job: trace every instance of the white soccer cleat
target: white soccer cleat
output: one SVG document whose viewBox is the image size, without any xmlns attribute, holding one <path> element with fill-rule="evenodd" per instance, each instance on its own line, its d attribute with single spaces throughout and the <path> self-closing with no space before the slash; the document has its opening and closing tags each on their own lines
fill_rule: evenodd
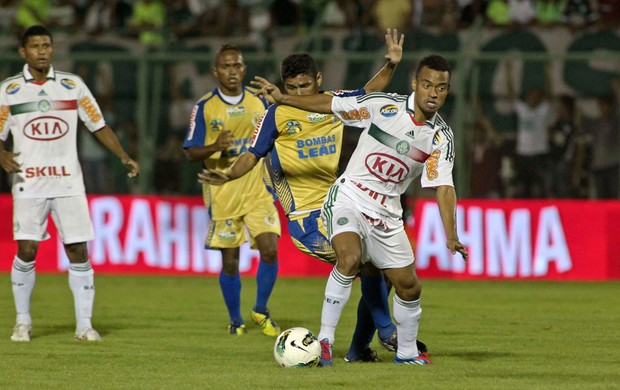
<svg viewBox="0 0 620 390">
<path fill-rule="evenodd" d="M 101 341 L 101 337 L 97 331 L 92 328 L 85 328 L 81 330 L 77 332 L 76 331 L 75 338 L 76 340 L 87 341 Z"/>
<path fill-rule="evenodd" d="M 13 329 L 13 333 L 10 339 L 15 342 L 30 342 L 30 335 L 32 327 L 31 324 L 23 323 L 17 323 Z"/>
</svg>

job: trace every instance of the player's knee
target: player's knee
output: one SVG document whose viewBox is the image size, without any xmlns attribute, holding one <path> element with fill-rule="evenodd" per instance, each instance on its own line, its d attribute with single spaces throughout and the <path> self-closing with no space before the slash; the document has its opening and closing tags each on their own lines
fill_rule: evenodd
<svg viewBox="0 0 620 390">
<path fill-rule="evenodd" d="M 260 260 L 268 264 L 273 264 L 277 263 L 278 258 L 277 254 L 278 254 L 277 248 L 271 247 L 263 249 L 262 249 L 258 252 L 260 252 Z"/>
<path fill-rule="evenodd" d="M 355 275 L 359 272 L 360 266 L 360 256 L 353 253 L 348 253 L 338 257 L 336 268 L 340 273 L 347 276 L 351 276 Z"/>
<path fill-rule="evenodd" d="M 422 286 L 419 280 L 415 279 L 408 283 L 400 286 L 396 286 L 396 293 L 402 300 L 409 301 L 413 301 L 419 299 L 421 296 Z"/>
<path fill-rule="evenodd" d="M 25 262 L 30 262 L 34 261 L 38 250 L 38 242 L 34 241 L 18 241 L 18 250 L 17 255 L 19 259 Z"/>
</svg>

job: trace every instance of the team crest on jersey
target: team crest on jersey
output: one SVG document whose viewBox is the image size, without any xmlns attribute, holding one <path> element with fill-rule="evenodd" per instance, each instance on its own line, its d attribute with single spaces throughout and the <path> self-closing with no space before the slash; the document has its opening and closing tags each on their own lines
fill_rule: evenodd
<svg viewBox="0 0 620 390">
<path fill-rule="evenodd" d="M 76 84 L 73 80 L 64 78 L 66 79 L 61 79 L 60 82 L 62 86 L 69 90 L 75 89 L 76 88 Z"/>
<path fill-rule="evenodd" d="M 398 110 L 397 106 L 392 104 L 391 104 L 381 107 L 380 112 L 382 116 L 387 117 L 391 117 L 397 114 Z"/>
<path fill-rule="evenodd" d="M 348 223 L 348 219 L 346 217 L 342 217 L 337 220 L 337 224 L 341 226 L 346 225 Z"/>
<path fill-rule="evenodd" d="M 5 90 L 7 94 L 14 94 L 18 92 L 20 90 L 21 86 L 19 83 L 12 83 L 7 86 L 6 90 Z"/>
<path fill-rule="evenodd" d="M 277 225 L 276 224 L 277 218 L 275 212 L 269 212 L 265 218 L 265 223 L 271 226 Z"/>
<path fill-rule="evenodd" d="M 327 119 L 327 115 L 325 114 L 315 113 L 311 113 L 307 115 L 308 121 L 308 122 L 313 123 L 317 123 L 325 121 Z"/>
<path fill-rule="evenodd" d="M 406 141 L 399 141 L 396 146 L 395 150 L 400 154 L 403 155 L 407 154 L 410 150 L 410 146 L 408 142 Z"/>
<path fill-rule="evenodd" d="M 286 126 L 285 124 L 287 134 L 295 134 L 299 133 L 303 130 L 299 121 L 287 121 Z"/>
<path fill-rule="evenodd" d="M 227 108 L 227 111 L 228 117 L 237 117 L 245 115 L 245 107 L 243 106 L 239 106 L 235 107 Z"/>
<path fill-rule="evenodd" d="M 47 100 L 42 100 L 38 102 L 37 107 L 40 112 L 46 112 L 50 110 L 51 108 L 51 103 Z"/>
<path fill-rule="evenodd" d="M 222 120 L 218 119 L 212 119 L 209 124 L 212 131 L 217 132 L 222 131 L 224 125 Z"/>
</svg>

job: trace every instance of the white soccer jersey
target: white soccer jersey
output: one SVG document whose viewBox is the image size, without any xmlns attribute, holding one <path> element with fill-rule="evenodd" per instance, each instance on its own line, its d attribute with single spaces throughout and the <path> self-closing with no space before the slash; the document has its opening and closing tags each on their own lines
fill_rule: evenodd
<svg viewBox="0 0 620 390">
<path fill-rule="evenodd" d="M 13 139 L 13 151 L 20 154 L 15 159 L 21 166 L 22 172 L 14 175 L 13 186 L 13 198 L 48 198 L 77 195 L 85 193 L 82 174 L 78 158 L 76 140 L 78 125 L 78 118 L 85 124 L 89 131 L 94 132 L 104 127 L 105 123 L 99 107 L 92 94 L 79 76 L 70 73 L 55 71 L 51 66 L 46 81 L 36 82 L 25 64 L 23 72 L 16 76 L 8 78 L 0 84 L 0 139 L 5 142 L 11 132 Z"/>
<path fill-rule="evenodd" d="M 360 206 L 373 212 L 373 216 L 387 216 L 398 219 L 402 217 L 400 198 L 414 178 L 422 174 L 421 182 L 423 187 L 436 187 L 442 185 L 453 186 L 452 174 L 454 159 L 454 146 L 452 130 L 438 114 L 424 123 L 417 123 L 414 118 L 414 93 L 408 96 L 382 93 L 372 93 L 358 97 L 332 98 L 332 110 L 346 125 L 364 128 L 357 145 L 344 173 L 337 181 L 340 188 L 360 201 Z"/>
</svg>

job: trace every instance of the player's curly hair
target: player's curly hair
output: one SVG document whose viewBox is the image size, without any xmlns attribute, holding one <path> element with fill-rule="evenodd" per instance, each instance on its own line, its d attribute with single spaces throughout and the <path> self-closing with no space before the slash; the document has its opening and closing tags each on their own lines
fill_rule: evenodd
<svg viewBox="0 0 620 390">
<path fill-rule="evenodd" d="M 415 74 L 416 80 L 423 67 L 427 67 L 433 70 L 440 71 L 447 71 L 450 79 L 452 68 L 450 64 L 447 59 L 441 56 L 437 55 L 430 55 L 423 58 L 418 64 Z"/>
<path fill-rule="evenodd" d="M 295 77 L 299 75 L 307 75 L 316 78 L 319 72 L 316 64 L 313 58 L 309 55 L 305 53 L 291 54 L 283 60 L 280 73 L 282 81 L 286 80 L 288 78 Z"/>
<path fill-rule="evenodd" d="M 50 31 L 46 27 L 42 25 L 33 25 L 25 30 L 21 37 L 20 42 L 20 46 L 24 49 L 30 37 L 37 36 L 46 36 L 50 37 L 50 41 L 53 42 L 52 36 Z"/>
</svg>

